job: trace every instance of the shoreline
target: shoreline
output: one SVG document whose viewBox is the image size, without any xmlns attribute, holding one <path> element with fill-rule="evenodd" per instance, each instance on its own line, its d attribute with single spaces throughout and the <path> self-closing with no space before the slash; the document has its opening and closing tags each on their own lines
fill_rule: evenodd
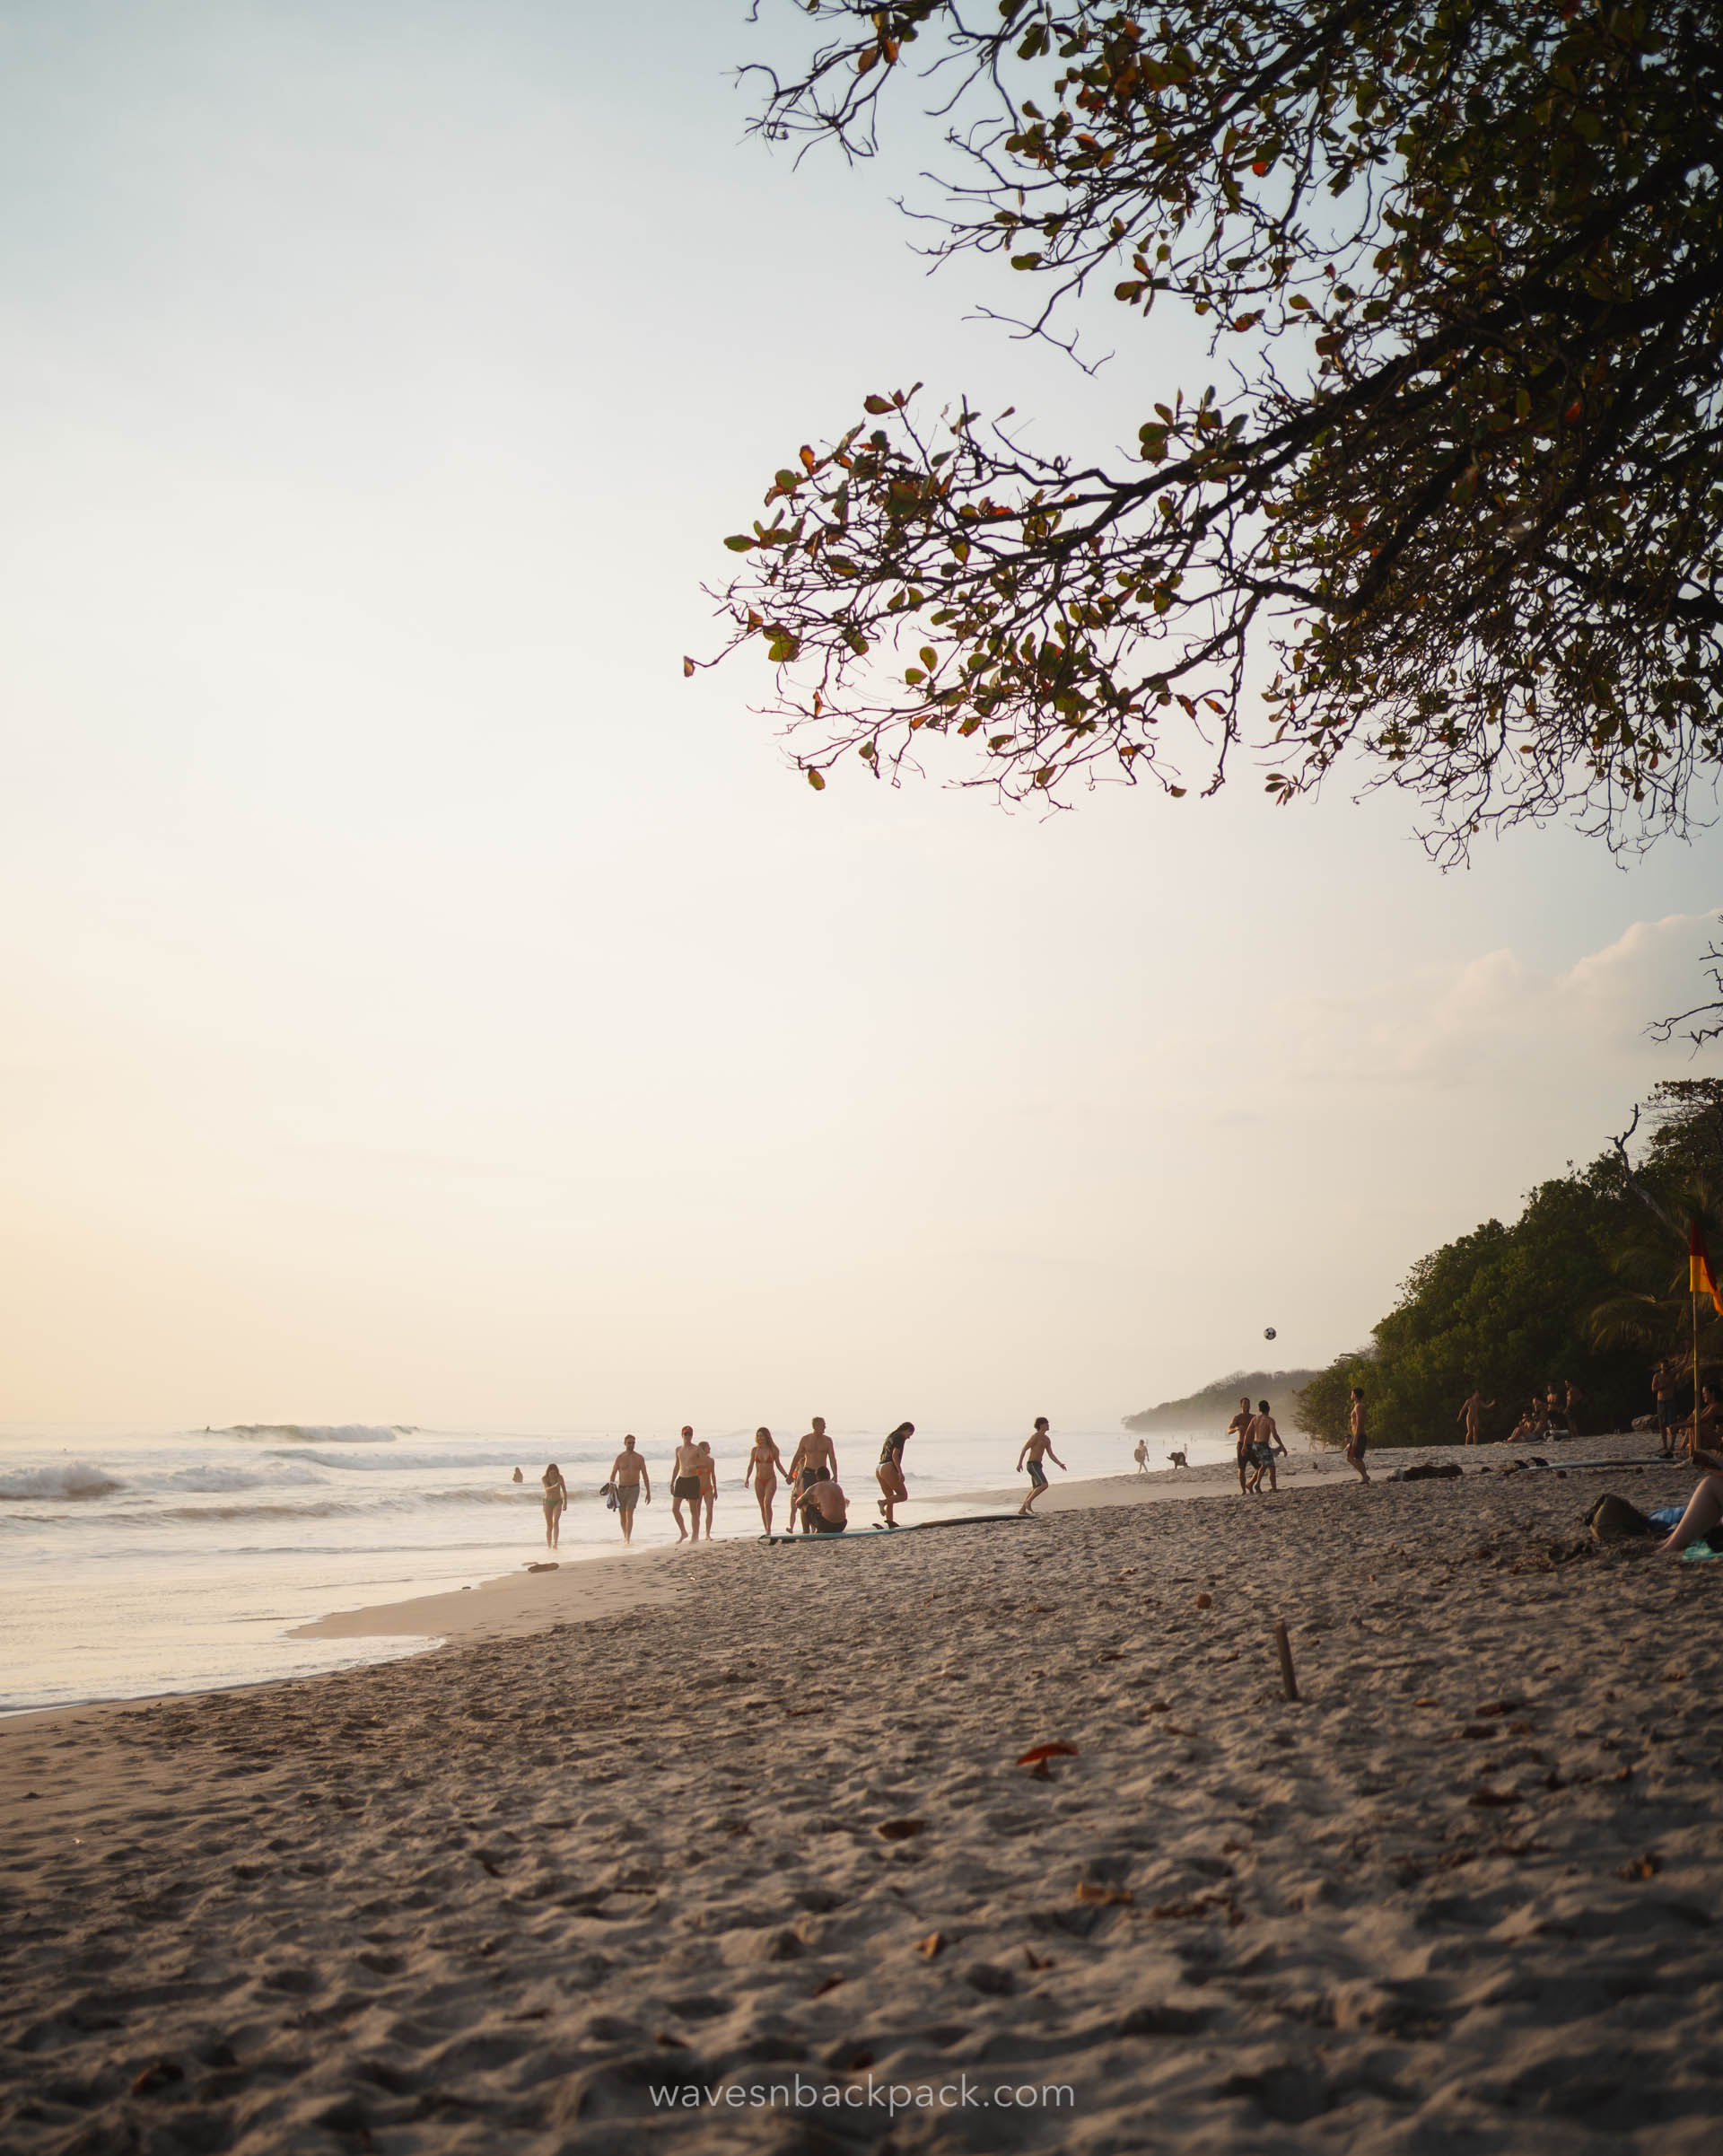
<svg viewBox="0 0 1723 2156">
<path fill-rule="evenodd" d="M 264 2156 L 281 2147 L 599 2156 L 643 2145 L 737 2156 L 813 2146 L 837 2104 L 846 2148 L 883 2151 L 890 2119 L 855 2112 L 872 2080 L 916 2092 L 1019 2082 L 1067 2090 L 1054 2108 L 898 2113 L 890 2146 L 959 2156 L 1037 2150 L 1095 2156 L 1153 2137 L 1172 2156 L 1249 2148 L 1699 2154 L 1723 2100 L 1710 2005 L 1723 1977 L 1723 1862 L 1715 1837 L 1720 1563 L 1689 1565 L 1588 1546 L 1582 1520 L 1605 1477 L 1569 1478 L 1552 1471 L 1393 1484 L 1316 1470 L 1275 1503 L 1097 1503 L 1081 1485 L 1031 1533 L 869 1536 L 853 1562 L 802 1566 L 740 1539 L 645 1574 L 656 1596 L 552 1630 L 502 1630 L 410 1658 L 242 1690 L 62 1711 L 0 1726 L 0 1799 L 9 1851 L 0 1968 L 11 2010 L 0 2083 L 0 2142 L 21 2156 L 129 2144 Z M 1685 1494 L 1692 1470 L 1647 1459 L 1638 1436 L 1575 1447 L 1586 1460 L 1620 1448 L 1622 1485 L 1644 1508 Z M 820 2109 L 799 2121 L 772 2117 L 770 2090 L 796 2079 Z M 1288 1630 L 1299 1696 L 1284 1697 L 1273 1642 Z"/>
</svg>

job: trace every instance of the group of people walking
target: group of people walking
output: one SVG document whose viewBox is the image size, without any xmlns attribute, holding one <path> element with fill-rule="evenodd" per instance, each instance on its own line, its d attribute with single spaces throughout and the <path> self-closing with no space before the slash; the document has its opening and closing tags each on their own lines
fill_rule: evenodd
<svg viewBox="0 0 1723 2156">
<path fill-rule="evenodd" d="M 839 1481 L 836 1452 L 824 1417 L 817 1416 L 786 1463 L 769 1427 L 757 1429 L 741 1480 L 754 1493 L 765 1534 L 773 1534 L 780 1481 L 788 1486 L 788 1533 L 838 1534 L 849 1529 L 850 1500 Z M 674 1455 L 669 1481 L 678 1542 L 712 1538 L 719 1471 L 708 1441 L 695 1441 L 693 1427 L 684 1425 Z M 614 1459 L 600 1494 L 617 1515 L 625 1546 L 631 1543 L 637 1506 L 652 1502 L 652 1474 L 632 1433 Z M 896 1508 L 909 1500 L 903 1458 L 916 1426 L 906 1420 L 885 1437 L 874 1475 L 881 1494 L 876 1503 L 882 1529 L 896 1529 Z M 1019 1454 L 1018 1471 L 1027 1471 L 1031 1485 L 1018 1511 L 1027 1514 L 1048 1486 L 1045 1459 L 1065 1469 L 1053 1447 L 1047 1417 L 1039 1417 Z M 556 1463 L 551 1462 L 541 1477 L 547 1547 L 558 1547 L 562 1514 L 569 1501 L 567 1484 Z"/>
</svg>

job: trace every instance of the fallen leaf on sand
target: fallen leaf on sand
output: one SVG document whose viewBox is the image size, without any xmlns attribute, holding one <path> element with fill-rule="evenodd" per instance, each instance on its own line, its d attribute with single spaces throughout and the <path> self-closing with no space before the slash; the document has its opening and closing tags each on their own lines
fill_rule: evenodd
<svg viewBox="0 0 1723 2156">
<path fill-rule="evenodd" d="M 826 1995 L 843 1985 L 846 1980 L 843 1976 L 833 1975 L 821 1982 L 814 1990 L 810 1996 L 816 1999 Z"/>
<path fill-rule="evenodd" d="M 1194 1601 L 1194 1607 L 1199 1609 L 1206 1609 L 1212 1607 L 1213 1598 L 1209 1592 L 1203 1591 L 1197 1595 Z"/>
<path fill-rule="evenodd" d="M 1520 1703 L 1514 1700 L 1503 1699 L 1485 1703 L 1474 1709 L 1474 1719 L 1501 1717 L 1518 1710 Z"/>
<path fill-rule="evenodd" d="M 1031 1949 L 1026 1946 L 1024 1950 L 1026 1962 L 1030 1971 L 1040 1972 L 1050 1969 L 1055 1966 L 1052 1958 L 1037 1956 Z"/>
<path fill-rule="evenodd" d="M 166 2086 L 184 2082 L 185 2069 L 171 2059 L 161 2059 L 145 2068 L 134 2081 L 131 2092 L 135 2096 L 148 2095 Z"/>
<path fill-rule="evenodd" d="M 1467 1800 L 1471 1807 L 1480 1809 L 1504 1808 L 1522 1801 L 1518 1790 L 1501 1791 L 1485 1786 L 1474 1791 Z"/>
<path fill-rule="evenodd" d="M 880 1822 L 875 1830 L 881 1838 L 893 1842 L 904 1841 L 918 1836 L 924 1830 L 926 1822 L 920 1819 L 900 1819 Z"/>
<path fill-rule="evenodd" d="M 1024 1766 L 1032 1766 L 1057 1757 L 1078 1757 L 1078 1747 L 1059 1740 L 1033 1747 L 1019 1758 L 1017 1764 Z"/>
<path fill-rule="evenodd" d="M 1662 1869 L 1662 1860 L 1655 1853 L 1648 1853 L 1620 1869 L 1617 1876 L 1624 1880 L 1641 1880 L 1652 1878 Z"/>
<path fill-rule="evenodd" d="M 1081 1881 L 1077 1884 L 1075 1890 L 1077 1901 L 1104 1906 L 1130 1905 L 1134 1900 L 1131 1890 L 1089 1881 Z"/>
<path fill-rule="evenodd" d="M 948 1943 L 946 1936 L 942 1932 L 935 1931 L 915 1943 L 917 1950 L 923 1958 L 931 1960 L 938 1956 Z"/>
</svg>

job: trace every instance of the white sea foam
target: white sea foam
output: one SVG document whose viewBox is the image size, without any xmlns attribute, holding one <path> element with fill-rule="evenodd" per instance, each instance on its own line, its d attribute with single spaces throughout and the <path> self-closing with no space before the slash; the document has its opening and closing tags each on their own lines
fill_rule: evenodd
<svg viewBox="0 0 1723 2156">
<path fill-rule="evenodd" d="M 51 1499 L 79 1500 L 102 1496 L 127 1486 L 100 1468 L 82 1462 L 54 1466 L 0 1474 L 0 1501 L 21 1501 Z"/>
<path fill-rule="evenodd" d="M 235 1425 L 215 1434 L 251 1440 L 282 1440 L 326 1444 L 393 1444 L 400 1434 L 412 1434 L 410 1427 L 355 1424 L 327 1425 L 303 1425 L 289 1424 Z"/>
</svg>

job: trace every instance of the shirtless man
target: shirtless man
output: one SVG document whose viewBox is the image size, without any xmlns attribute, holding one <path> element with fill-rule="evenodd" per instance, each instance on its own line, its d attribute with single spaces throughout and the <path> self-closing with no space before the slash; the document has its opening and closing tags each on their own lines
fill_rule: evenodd
<svg viewBox="0 0 1723 2156">
<path fill-rule="evenodd" d="M 692 1426 L 683 1426 L 675 1455 L 672 1475 L 672 1509 L 678 1530 L 678 1540 L 699 1540 L 702 1492 L 700 1449 L 694 1442 Z M 681 1507 L 686 1501 L 690 1508 L 692 1537 L 683 1521 Z"/>
<path fill-rule="evenodd" d="M 650 1475 L 643 1459 L 635 1449 L 636 1438 L 631 1433 L 625 1436 L 622 1451 L 615 1458 L 610 1473 L 611 1488 L 616 1497 L 620 1527 L 625 1545 L 631 1543 L 635 1506 L 643 1485 L 646 1503 L 651 1503 Z"/>
<path fill-rule="evenodd" d="M 1250 1424 L 1248 1450 L 1254 1471 L 1250 1482 L 1251 1492 L 1259 1494 L 1264 1471 L 1269 1475 L 1271 1492 L 1278 1492 L 1275 1457 L 1287 1457 L 1287 1450 L 1279 1436 L 1277 1425 L 1265 1398 L 1258 1402 L 1258 1412 Z"/>
<path fill-rule="evenodd" d="M 790 1470 L 792 1532 L 799 1512 L 803 1514 L 803 1532 L 816 1531 L 805 1515 L 805 1499 L 809 1489 L 817 1482 L 835 1479 L 836 1468 L 835 1449 L 827 1435 L 825 1418 L 815 1415 L 810 1431 L 800 1439 L 792 1459 Z"/>
<path fill-rule="evenodd" d="M 844 1493 L 835 1478 L 829 1476 L 811 1485 L 803 1506 L 808 1532 L 827 1534 L 845 1531 L 847 1523 L 847 1500 Z"/>
<path fill-rule="evenodd" d="M 697 1448 L 701 1458 L 700 1477 L 702 1499 L 704 1503 L 706 1538 L 709 1542 L 713 1536 L 713 1522 L 717 1485 L 716 1467 L 712 1455 L 709 1441 L 701 1441 Z"/>
<path fill-rule="evenodd" d="M 1494 1407 L 1497 1403 L 1482 1401 L 1480 1389 L 1474 1389 L 1466 1398 L 1456 1420 L 1464 1423 L 1465 1433 L 1463 1442 L 1473 1447 L 1481 1443 L 1481 1415 L 1483 1409 Z"/>
<path fill-rule="evenodd" d="M 1031 1487 L 1019 1508 L 1019 1516 L 1028 1514 L 1036 1500 L 1049 1486 L 1042 1462 L 1050 1456 L 1063 1472 L 1066 1466 L 1053 1450 L 1047 1417 L 1036 1418 L 1033 1431 L 1020 1450 L 1017 1470 L 1022 1471 L 1027 1461 Z"/>
<path fill-rule="evenodd" d="M 1656 1404 L 1657 1424 L 1662 1456 L 1673 1458 L 1675 1450 L 1675 1427 L 1677 1418 L 1676 1398 L 1679 1372 L 1675 1363 L 1667 1358 L 1657 1364 L 1652 1374 L 1652 1386 Z"/>
<path fill-rule="evenodd" d="M 1239 1410 L 1228 1424 L 1228 1433 L 1235 1435 L 1238 1484 L 1241 1494 L 1247 1494 L 1247 1450 L 1250 1429 L 1254 1417 L 1248 1395 L 1240 1397 Z"/>
<path fill-rule="evenodd" d="M 1367 1412 L 1364 1393 L 1360 1388 L 1352 1387 L 1349 1416 L 1349 1442 L 1344 1456 L 1359 1473 L 1362 1481 L 1368 1486 L 1370 1480 L 1365 1462 L 1368 1448 Z"/>
</svg>

